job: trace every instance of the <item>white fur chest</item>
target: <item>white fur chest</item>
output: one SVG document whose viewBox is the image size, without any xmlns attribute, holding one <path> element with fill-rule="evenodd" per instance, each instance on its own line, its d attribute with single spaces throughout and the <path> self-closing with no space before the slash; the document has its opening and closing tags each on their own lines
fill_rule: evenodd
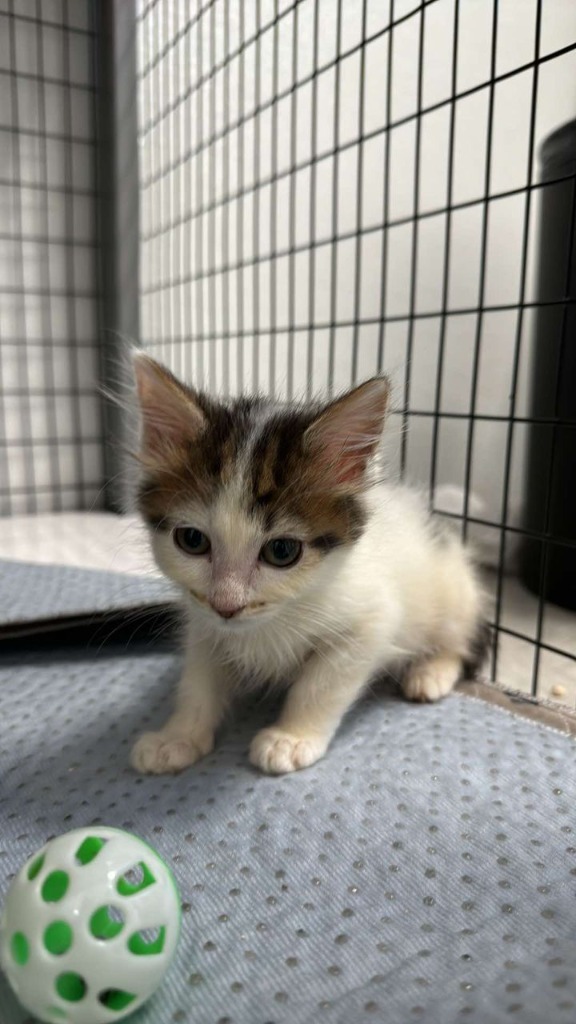
<svg viewBox="0 0 576 1024">
<path fill-rule="evenodd" d="M 264 624 L 259 628 L 227 638 L 221 644 L 220 653 L 230 665 L 241 680 L 243 686 L 260 685 L 264 683 L 289 684 L 297 673 L 317 642 L 317 638 L 306 631 L 296 632 L 291 624 L 281 621 L 274 621 Z"/>
</svg>

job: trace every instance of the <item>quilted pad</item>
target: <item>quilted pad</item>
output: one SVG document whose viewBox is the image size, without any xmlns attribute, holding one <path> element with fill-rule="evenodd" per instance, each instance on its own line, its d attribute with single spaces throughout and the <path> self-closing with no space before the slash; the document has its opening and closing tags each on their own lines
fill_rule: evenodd
<svg viewBox="0 0 576 1024">
<path fill-rule="evenodd" d="M 182 894 L 184 927 L 177 957 L 160 992 L 133 1019 L 135 1024 L 359 1024 L 366 1022 L 449 1024 L 460 1021 L 571 1024 L 576 1016 L 576 839 L 573 809 L 576 801 L 575 745 L 572 739 L 466 696 L 456 695 L 435 706 L 413 706 L 385 692 L 372 695 L 349 716 L 325 759 L 306 771 L 278 778 L 261 776 L 246 763 L 250 736 L 274 714 L 271 706 L 242 707 L 225 727 L 213 755 L 178 777 L 139 777 L 128 767 L 128 751 L 138 732 L 163 722 L 177 675 L 178 663 L 170 654 L 115 657 L 108 654 L 88 660 L 55 656 L 50 661 L 0 665 L 3 736 L 0 745 L 0 892 L 26 857 L 52 834 L 97 822 L 128 828 L 152 843 L 173 866 Z M 1 1024 L 21 1024 L 28 1019 L 0 983 Z"/>
<path fill-rule="evenodd" d="M 0 561 L 0 632 L 11 633 L 19 626 L 103 614 L 171 603 L 176 599 L 175 591 L 161 578 L 91 570 L 66 566 L 51 566 L 13 561 Z"/>
</svg>

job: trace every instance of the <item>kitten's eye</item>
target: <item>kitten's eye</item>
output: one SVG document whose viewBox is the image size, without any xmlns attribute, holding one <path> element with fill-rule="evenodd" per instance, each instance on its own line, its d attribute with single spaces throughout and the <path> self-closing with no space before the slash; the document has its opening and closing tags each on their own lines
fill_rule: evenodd
<svg viewBox="0 0 576 1024">
<path fill-rule="evenodd" d="M 208 537 L 198 529 L 189 527 L 180 527 L 175 530 L 173 535 L 175 543 L 181 550 L 187 554 L 197 556 L 206 554 L 210 549 L 210 541 Z"/>
<path fill-rule="evenodd" d="M 275 567 L 282 568 L 289 567 L 296 563 L 300 556 L 302 551 L 302 542 L 289 538 L 278 538 L 270 541 L 265 544 L 260 553 L 260 558 L 265 562 Z"/>
</svg>

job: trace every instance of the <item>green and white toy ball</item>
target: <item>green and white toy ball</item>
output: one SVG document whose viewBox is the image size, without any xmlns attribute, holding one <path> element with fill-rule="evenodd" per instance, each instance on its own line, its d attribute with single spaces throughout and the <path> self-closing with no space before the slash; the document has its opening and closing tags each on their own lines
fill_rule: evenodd
<svg viewBox="0 0 576 1024">
<path fill-rule="evenodd" d="M 0 961 L 10 983 L 23 1006 L 42 1022 L 69 1024 L 103 1024 L 121 1019 L 141 1006 L 157 989 L 169 966 L 177 945 L 180 926 L 180 900 L 172 873 L 156 852 L 142 840 L 124 831 L 102 827 L 75 830 L 51 840 L 27 861 L 11 884 L 0 919 Z"/>
</svg>

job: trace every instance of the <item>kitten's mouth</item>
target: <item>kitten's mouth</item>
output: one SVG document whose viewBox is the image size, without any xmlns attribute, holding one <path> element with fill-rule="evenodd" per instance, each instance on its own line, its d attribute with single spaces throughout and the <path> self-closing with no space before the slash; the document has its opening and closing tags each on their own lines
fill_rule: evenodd
<svg viewBox="0 0 576 1024">
<path fill-rule="evenodd" d="M 212 606 L 207 598 L 189 588 L 190 595 L 205 608 L 213 612 L 216 617 L 223 623 L 227 625 L 233 625 L 239 622 L 244 622 L 259 614 L 259 612 L 267 607 L 266 602 L 253 602 L 245 606 L 236 614 L 230 617 L 220 615 L 216 609 Z"/>
</svg>

